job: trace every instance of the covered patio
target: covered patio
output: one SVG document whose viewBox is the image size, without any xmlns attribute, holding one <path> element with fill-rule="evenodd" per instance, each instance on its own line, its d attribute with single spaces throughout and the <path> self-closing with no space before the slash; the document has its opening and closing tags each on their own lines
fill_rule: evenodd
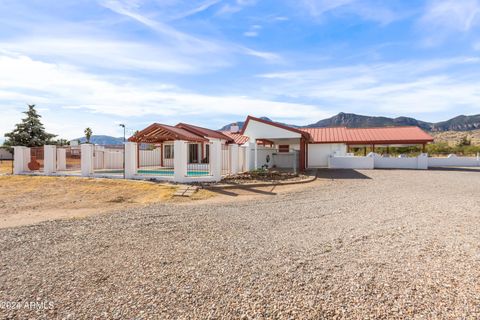
<svg viewBox="0 0 480 320">
<path fill-rule="evenodd" d="M 174 175 L 174 161 L 175 157 L 174 146 L 174 141 L 184 141 L 186 145 L 188 171 L 187 175 L 208 175 L 210 171 L 209 162 L 210 143 L 208 139 L 181 128 L 158 123 L 154 123 L 143 130 L 138 132 L 128 140 L 137 143 L 137 173 L 142 174 Z"/>
<path fill-rule="evenodd" d="M 272 167 L 293 169 L 295 171 L 304 171 L 308 166 L 307 160 L 308 148 L 308 144 L 311 140 L 310 134 L 306 132 L 284 125 L 276 123 L 259 118 L 248 116 L 240 134 L 250 138 L 249 148 L 252 152 L 253 156 L 250 162 L 252 168 L 256 169 L 261 168 L 272 168 Z"/>
</svg>

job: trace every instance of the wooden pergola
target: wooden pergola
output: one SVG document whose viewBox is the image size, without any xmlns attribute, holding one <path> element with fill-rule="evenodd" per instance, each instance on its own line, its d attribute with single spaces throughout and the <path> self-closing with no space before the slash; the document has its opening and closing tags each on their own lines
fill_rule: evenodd
<svg viewBox="0 0 480 320">
<path fill-rule="evenodd" d="M 127 139 L 132 142 L 143 143 L 162 143 L 166 141 L 170 141 L 181 140 L 192 142 L 207 142 L 208 139 L 193 133 L 181 128 L 157 123 L 155 123 L 138 132 L 133 136 Z"/>
<path fill-rule="evenodd" d="M 203 151 L 203 144 L 210 141 L 203 137 L 182 128 L 156 123 L 155 123 L 138 132 L 133 136 L 128 139 L 128 141 L 143 144 L 153 144 L 160 147 L 160 156 L 161 166 L 163 167 L 164 163 L 163 159 L 164 159 L 164 142 L 180 140 L 195 143 L 201 143 L 202 145 L 201 151 Z M 140 146 L 137 149 L 137 167 L 140 167 Z M 200 154 L 200 158 L 204 157 Z"/>
</svg>

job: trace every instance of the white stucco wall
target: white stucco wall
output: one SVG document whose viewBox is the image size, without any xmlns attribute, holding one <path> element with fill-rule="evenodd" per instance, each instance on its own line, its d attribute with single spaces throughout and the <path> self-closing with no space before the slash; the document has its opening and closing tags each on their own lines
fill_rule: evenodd
<svg viewBox="0 0 480 320">
<path fill-rule="evenodd" d="M 428 166 L 431 167 L 457 166 L 459 167 L 463 166 L 467 167 L 474 166 L 480 166 L 480 157 L 460 157 L 452 154 L 447 157 L 439 158 L 441 157 L 434 157 L 428 158 Z"/>
<path fill-rule="evenodd" d="M 275 153 L 273 156 L 273 165 L 274 165 L 278 168 L 292 168 L 296 167 L 298 170 L 299 160 L 299 152 L 294 150 L 294 151 L 286 153 Z"/>
<path fill-rule="evenodd" d="M 328 167 L 328 159 L 330 155 L 334 155 L 343 156 L 347 154 L 347 148 L 346 144 L 308 144 L 308 168 L 323 167 Z"/>
<path fill-rule="evenodd" d="M 404 158 L 396 157 L 383 157 L 377 154 L 369 155 L 374 158 L 374 167 L 377 168 L 384 169 L 388 168 L 397 169 L 428 169 L 428 159 L 426 154 L 422 154 L 417 157 L 402 157 Z"/>
<path fill-rule="evenodd" d="M 328 164 L 329 168 L 334 169 L 374 169 L 374 157 L 365 157 L 343 156 L 339 156 L 337 157 L 328 157 Z"/>
<path fill-rule="evenodd" d="M 267 166 L 271 168 L 273 165 L 273 155 L 276 151 L 276 149 L 274 148 L 270 148 L 261 146 L 257 146 L 257 168 L 259 168 L 264 165 L 269 165 Z M 269 163 L 266 162 L 266 159 L 268 155 L 270 159 Z"/>
<path fill-rule="evenodd" d="M 255 139 L 287 139 L 292 138 L 290 139 L 300 138 L 302 134 L 288 130 L 284 129 L 271 125 L 260 122 L 250 119 L 247 126 L 244 131 L 243 135 L 250 137 L 250 141 L 255 141 Z"/>
</svg>

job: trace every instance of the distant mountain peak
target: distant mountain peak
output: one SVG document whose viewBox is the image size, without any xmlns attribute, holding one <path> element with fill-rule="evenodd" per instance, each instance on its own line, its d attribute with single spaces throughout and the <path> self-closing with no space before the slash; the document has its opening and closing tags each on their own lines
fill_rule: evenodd
<svg viewBox="0 0 480 320">
<path fill-rule="evenodd" d="M 123 137 L 114 137 L 106 135 L 92 135 L 90 141 L 92 144 L 105 145 L 118 145 L 123 144 Z M 84 143 L 86 142 L 86 138 L 84 137 L 83 137 L 71 140 L 72 141 L 80 140 L 80 143 Z"/>
<path fill-rule="evenodd" d="M 406 126 L 417 126 L 424 130 L 436 132 L 449 131 L 467 131 L 480 129 L 480 115 L 459 115 L 449 120 L 435 123 L 427 122 L 404 116 L 393 118 L 378 116 L 372 116 L 360 115 L 352 113 L 339 112 L 338 114 L 330 118 L 321 120 L 315 123 L 304 126 L 287 125 L 292 127 L 299 128 L 332 127 L 338 127 L 340 126 L 356 128 L 381 127 Z M 241 129 L 245 123 L 242 121 L 237 121 L 237 124 Z M 230 125 L 226 125 L 220 130 L 230 130 Z M 261 119 L 272 121 L 272 120 L 266 117 L 261 117 Z"/>
</svg>

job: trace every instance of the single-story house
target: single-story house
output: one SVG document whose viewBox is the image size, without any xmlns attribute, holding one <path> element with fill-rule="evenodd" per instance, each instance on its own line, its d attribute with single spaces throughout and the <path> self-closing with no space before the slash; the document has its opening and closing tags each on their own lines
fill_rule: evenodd
<svg viewBox="0 0 480 320">
<path fill-rule="evenodd" d="M 188 142 L 188 157 L 189 163 L 201 163 L 208 162 L 209 152 L 209 141 L 220 141 L 222 145 L 235 144 L 246 146 L 249 153 L 249 168 L 257 168 L 262 166 L 273 167 L 271 166 L 290 168 L 296 165 L 301 171 L 307 168 L 328 167 L 328 157 L 333 155 L 342 156 L 346 155 L 351 147 L 376 147 L 425 145 L 433 141 L 433 137 L 417 127 L 348 128 L 344 127 L 322 128 L 295 128 L 251 116 L 248 116 L 241 131 L 234 124 L 229 131 L 219 131 L 183 123 L 171 126 L 156 123 L 151 125 L 130 138 L 129 141 L 154 144 L 161 148 L 162 165 L 165 157 L 173 157 L 173 140 L 183 140 Z"/>
</svg>

